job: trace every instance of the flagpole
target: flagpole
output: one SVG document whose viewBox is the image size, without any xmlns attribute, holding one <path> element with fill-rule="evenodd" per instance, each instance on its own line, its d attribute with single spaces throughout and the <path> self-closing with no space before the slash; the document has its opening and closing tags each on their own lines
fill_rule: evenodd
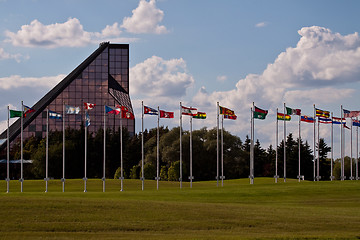
<svg viewBox="0 0 360 240">
<path fill-rule="evenodd" d="M 251 109 L 251 144 L 250 163 L 250 184 L 254 184 L 254 121 L 253 112 L 255 108 L 254 101 L 253 103 L 253 107 Z"/>
<path fill-rule="evenodd" d="M 142 159 L 141 174 L 142 178 L 141 176 L 142 186 L 142 190 L 144 190 L 144 142 L 143 133 L 142 135 Z M 142 103 L 142 133 L 143 131 L 143 125 L 144 117 L 144 113 L 143 100 Z"/>
<path fill-rule="evenodd" d="M 278 118 L 276 115 L 276 151 L 275 166 L 275 174 L 274 179 L 275 177 L 275 183 L 279 182 L 278 181 L 278 149 L 277 151 L 278 147 Z M 278 114 L 278 107 L 277 109 L 277 116 Z"/>
<path fill-rule="evenodd" d="M 356 131 L 356 144 L 357 148 L 356 146 L 357 151 L 356 149 L 357 154 L 356 161 L 356 180 L 359 180 L 358 173 L 358 162 L 359 158 L 358 153 L 359 155 L 358 144 L 358 130 L 359 126 L 357 126 Z M 358 124 L 358 117 L 356 117 L 357 122 Z"/>
<path fill-rule="evenodd" d="M 23 120 L 24 108 L 23 101 L 21 101 L 21 176 L 20 180 L 21 184 L 21 192 L 23 192 L 23 181 L 24 183 L 23 174 Z"/>
<path fill-rule="evenodd" d="M 192 182 L 193 178 L 192 169 L 192 163 L 193 165 L 192 160 L 192 118 L 194 117 L 190 116 L 190 177 L 189 175 L 190 183 L 190 188 L 192 188 Z M 191 105 L 190 108 L 192 108 Z"/>
<path fill-rule="evenodd" d="M 120 177 L 121 187 L 120 191 L 123 191 L 123 182 L 124 178 L 123 171 L 123 145 L 122 128 L 122 108 L 120 105 L 120 161 L 121 175 Z M 142 135 L 142 140 L 143 138 L 143 134 Z M 143 132 L 143 130 L 141 131 Z M 143 140 L 142 141 L 143 143 Z"/>
<path fill-rule="evenodd" d="M 63 151 L 62 149 L 63 153 L 63 172 L 61 181 L 62 183 L 62 192 L 65 192 L 65 146 L 66 148 L 65 143 L 65 113 L 66 115 L 65 106 L 65 101 L 63 104 Z"/>
<path fill-rule="evenodd" d="M 49 110 L 47 106 L 47 110 L 46 127 L 46 175 L 45 179 L 46 183 L 46 187 L 45 192 L 48 192 L 48 152 L 49 136 Z"/>
<path fill-rule="evenodd" d="M 159 182 L 160 178 L 159 177 L 159 129 L 160 113 L 159 106 L 158 106 L 157 123 L 157 178 L 156 176 L 157 184 L 157 191 L 159 188 Z"/>
<path fill-rule="evenodd" d="M 330 179 L 332 182 L 334 178 L 333 177 L 333 150 L 334 152 L 333 145 L 333 112 L 331 112 L 331 117 L 332 121 L 331 128 L 331 174 Z"/>
<path fill-rule="evenodd" d="M 86 116 L 87 112 L 85 109 L 85 153 L 84 170 L 84 192 L 87 192 L 87 123 Z"/>
<path fill-rule="evenodd" d="M 351 153 L 350 156 L 351 154 L 350 161 L 350 180 L 351 180 L 355 179 L 353 177 L 353 172 L 352 165 L 353 159 L 352 161 L 353 157 L 353 151 L 352 140 L 353 136 L 352 138 L 353 121 L 352 116 L 351 118 L 351 124 L 350 141 L 351 139 L 350 144 Z"/>
<path fill-rule="evenodd" d="M 285 102 L 284 105 L 284 182 L 286 182 L 286 111 Z"/>
<path fill-rule="evenodd" d="M 318 132 L 317 136 L 318 140 L 318 147 L 317 152 L 318 150 L 317 161 L 317 174 L 316 178 L 318 182 L 320 178 L 319 168 L 320 164 L 319 165 L 320 157 L 319 159 L 320 155 L 320 121 L 318 117 Z"/>
<path fill-rule="evenodd" d="M 103 179 L 102 177 L 103 185 L 103 192 L 105 192 L 105 178 L 106 180 L 105 176 L 106 172 L 105 174 L 106 164 L 106 106 L 104 102 L 104 128 L 103 137 L 104 135 L 103 144 L 104 144 L 103 147 Z"/>
<path fill-rule="evenodd" d="M 223 126 L 224 119 L 224 115 L 222 115 L 221 120 L 221 174 L 220 179 L 221 177 L 221 184 L 223 188 L 224 182 L 224 160 L 223 151 L 224 147 L 223 136 L 223 132 L 224 124 Z"/>
<path fill-rule="evenodd" d="M 314 151 L 313 162 L 313 181 L 317 180 L 316 179 L 316 113 L 315 104 L 313 105 L 314 109 L 314 117 L 313 134 L 314 148 L 313 153 Z"/>
<path fill-rule="evenodd" d="M 219 185 L 219 102 L 217 102 L 217 164 L 216 162 L 217 168 L 217 173 L 216 177 L 217 183 L 217 188 Z"/>
<path fill-rule="evenodd" d="M 301 179 L 301 113 L 299 116 L 299 130 L 298 128 L 299 132 L 298 145 L 298 172 L 299 176 L 298 177 L 300 183 Z"/>
<path fill-rule="evenodd" d="M 343 133 L 343 108 L 341 104 L 341 179 L 343 182 L 344 178 L 344 163 L 343 146 L 343 136 L 344 138 Z"/>
<path fill-rule="evenodd" d="M 7 108 L 8 112 L 7 117 L 7 179 L 6 177 L 7 185 L 7 193 L 9 193 L 9 184 L 10 180 L 9 171 L 10 152 L 10 151 L 9 147 L 10 149 L 9 134 L 9 124 L 10 118 L 9 120 L 10 110 L 8 105 Z"/>
<path fill-rule="evenodd" d="M 180 171 L 179 175 L 180 175 L 179 179 L 180 183 L 180 190 L 182 187 L 182 104 L 180 101 L 180 168 L 179 166 Z"/>
</svg>

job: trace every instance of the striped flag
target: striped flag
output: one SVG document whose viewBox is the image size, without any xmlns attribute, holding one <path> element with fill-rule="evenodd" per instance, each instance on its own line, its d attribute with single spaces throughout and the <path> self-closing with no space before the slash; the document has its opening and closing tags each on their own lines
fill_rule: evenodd
<svg viewBox="0 0 360 240">
<path fill-rule="evenodd" d="M 349 118 L 358 117 L 360 115 L 360 111 L 351 111 L 343 109 L 344 115 L 345 118 Z"/>
<path fill-rule="evenodd" d="M 345 121 L 347 120 L 343 119 L 336 117 L 332 117 L 332 124 L 344 124 L 347 122 Z"/>
<path fill-rule="evenodd" d="M 196 116 L 197 114 L 197 109 L 195 108 L 191 108 L 182 106 L 182 115 Z"/>
<path fill-rule="evenodd" d="M 316 116 L 318 117 L 322 117 L 329 118 L 330 116 L 330 112 L 328 111 L 323 110 L 316 108 Z"/>
<path fill-rule="evenodd" d="M 319 123 L 328 124 L 332 123 L 332 120 L 329 118 L 318 117 Z"/>
<path fill-rule="evenodd" d="M 62 119 L 62 115 L 53 111 L 50 111 L 49 109 L 49 118 L 52 119 Z"/>
<path fill-rule="evenodd" d="M 277 113 L 277 119 L 280 120 L 290 121 L 291 120 L 291 116 L 286 114 L 285 113 L 285 117 L 284 119 L 284 114 L 282 113 Z"/>
<path fill-rule="evenodd" d="M 194 115 L 193 118 L 198 119 L 206 119 L 206 113 L 204 112 L 197 112 L 197 115 Z"/>
<path fill-rule="evenodd" d="M 315 121 L 315 119 L 314 118 L 309 116 L 304 115 L 302 116 L 301 117 L 301 121 L 309 123 L 314 123 Z"/>
</svg>

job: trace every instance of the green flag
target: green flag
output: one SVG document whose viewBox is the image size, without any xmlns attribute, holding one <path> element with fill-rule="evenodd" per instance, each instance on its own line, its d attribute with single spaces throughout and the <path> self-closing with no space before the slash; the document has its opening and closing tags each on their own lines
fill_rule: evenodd
<svg viewBox="0 0 360 240">
<path fill-rule="evenodd" d="M 261 109 L 255 106 L 255 108 L 253 112 L 253 116 L 254 118 L 263 120 L 265 119 L 267 114 L 268 114 L 268 111 L 266 110 Z"/>
<path fill-rule="evenodd" d="M 10 110 L 10 118 L 19 117 L 23 116 L 22 115 L 22 111 Z"/>
</svg>

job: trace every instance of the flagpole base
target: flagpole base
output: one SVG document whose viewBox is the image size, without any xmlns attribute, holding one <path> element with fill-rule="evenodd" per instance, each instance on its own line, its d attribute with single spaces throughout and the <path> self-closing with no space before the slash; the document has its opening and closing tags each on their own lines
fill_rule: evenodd
<svg viewBox="0 0 360 240">
<path fill-rule="evenodd" d="M 275 181 L 275 183 L 277 183 L 279 178 L 279 175 L 275 175 L 274 177 Z"/>
<path fill-rule="evenodd" d="M 330 180 L 332 181 L 335 180 L 335 176 L 330 176 Z"/>
<path fill-rule="evenodd" d="M 356 179 L 352 176 L 348 179 L 352 180 Z"/>
</svg>

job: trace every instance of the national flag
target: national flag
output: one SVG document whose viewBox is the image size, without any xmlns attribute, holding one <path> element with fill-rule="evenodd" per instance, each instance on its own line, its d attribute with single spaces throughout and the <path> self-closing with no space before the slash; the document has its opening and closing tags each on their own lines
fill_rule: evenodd
<svg viewBox="0 0 360 240">
<path fill-rule="evenodd" d="M 193 116 L 197 115 L 197 110 L 196 108 L 192 108 L 181 106 L 182 108 L 182 115 L 186 115 Z"/>
<path fill-rule="evenodd" d="M 68 114 L 79 114 L 80 112 L 80 107 L 75 107 L 67 105 L 65 105 L 65 113 Z"/>
<path fill-rule="evenodd" d="M 360 115 L 360 111 L 351 111 L 343 109 L 345 119 L 346 118 L 358 117 Z"/>
<path fill-rule="evenodd" d="M 335 117 L 332 117 L 332 124 L 345 124 L 346 122 L 346 120 L 344 119 L 339 118 Z"/>
<path fill-rule="evenodd" d="M 277 119 L 280 120 L 290 121 L 291 120 L 291 116 L 286 114 L 285 115 L 285 120 L 284 118 L 284 114 L 282 113 L 277 113 Z"/>
<path fill-rule="evenodd" d="M 328 124 L 332 123 L 332 120 L 329 118 L 318 117 L 318 119 L 319 123 Z"/>
<path fill-rule="evenodd" d="M 129 119 L 133 119 L 135 118 L 133 113 L 130 111 L 128 107 L 124 106 L 116 105 L 117 108 L 121 108 L 121 118 Z"/>
<path fill-rule="evenodd" d="M 22 111 L 12 110 L 10 110 L 10 118 L 19 117 L 23 116 L 22 115 Z"/>
<path fill-rule="evenodd" d="M 88 103 L 84 102 L 84 107 L 86 110 L 90 110 L 94 108 L 96 105 L 97 104 Z"/>
<path fill-rule="evenodd" d="M 346 124 L 345 122 L 344 127 L 344 128 L 349 129 L 350 129 Z"/>
<path fill-rule="evenodd" d="M 237 118 L 237 116 L 235 115 L 228 115 L 224 114 L 223 116 L 225 119 L 229 119 L 236 120 Z"/>
<path fill-rule="evenodd" d="M 62 115 L 60 114 L 49 110 L 49 118 L 52 119 L 62 119 Z"/>
<path fill-rule="evenodd" d="M 35 112 L 35 110 L 25 105 L 24 106 L 24 117 L 26 117 L 26 115 L 32 112 Z"/>
<path fill-rule="evenodd" d="M 314 118 L 309 116 L 304 115 L 302 116 L 301 117 L 301 121 L 303 121 L 309 123 L 314 123 L 315 121 L 315 119 Z"/>
<path fill-rule="evenodd" d="M 267 114 L 268 114 L 268 110 L 264 110 L 259 108 L 255 106 L 254 110 L 253 111 L 253 117 L 259 119 L 263 120 L 265 119 Z"/>
<path fill-rule="evenodd" d="M 197 112 L 197 115 L 193 116 L 193 118 L 198 119 L 206 119 L 206 113 L 204 112 Z"/>
<path fill-rule="evenodd" d="M 105 112 L 110 114 L 114 114 L 116 115 L 120 113 L 120 109 L 118 108 L 110 107 L 106 105 L 105 106 Z"/>
<path fill-rule="evenodd" d="M 353 120 L 353 126 L 355 126 L 360 127 L 360 121 L 358 120 Z"/>
<path fill-rule="evenodd" d="M 328 111 L 323 110 L 319 109 L 316 108 L 316 116 L 318 117 L 322 117 L 329 118 L 330 116 L 330 112 Z"/>
<path fill-rule="evenodd" d="M 219 113 L 223 115 L 235 115 L 234 111 L 224 107 L 220 106 L 219 107 Z"/>
<path fill-rule="evenodd" d="M 144 106 L 144 114 L 154 115 L 158 115 L 158 111 L 150 107 Z"/>
<path fill-rule="evenodd" d="M 86 110 L 85 121 L 85 125 L 86 127 L 90 126 L 90 117 L 87 111 Z"/>
<path fill-rule="evenodd" d="M 168 112 L 161 110 L 160 111 L 160 118 L 174 118 L 174 112 Z"/>
<path fill-rule="evenodd" d="M 294 109 L 287 107 L 286 108 L 286 114 L 291 115 L 301 115 L 301 109 Z"/>
</svg>

